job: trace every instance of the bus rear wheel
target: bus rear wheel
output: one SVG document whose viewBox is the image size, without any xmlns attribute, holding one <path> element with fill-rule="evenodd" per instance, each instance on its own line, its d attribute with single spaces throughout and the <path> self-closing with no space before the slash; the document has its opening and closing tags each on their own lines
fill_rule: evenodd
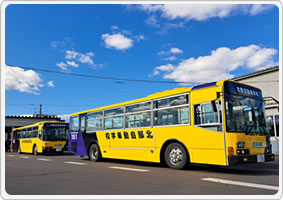
<svg viewBox="0 0 283 200">
<path fill-rule="evenodd" d="M 168 145 L 165 151 L 165 161 L 168 167 L 175 169 L 183 169 L 187 164 L 188 157 L 187 153 L 185 149 L 181 144 L 177 143 L 172 143 Z"/>
<path fill-rule="evenodd" d="M 34 144 L 33 151 L 33 155 L 36 155 L 34 156 L 38 155 L 37 148 L 36 144 L 35 146 Z"/>
<path fill-rule="evenodd" d="M 96 161 L 100 158 L 100 152 L 99 148 L 97 144 L 92 144 L 89 150 L 89 158 L 90 160 L 95 162 Z"/>
</svg>

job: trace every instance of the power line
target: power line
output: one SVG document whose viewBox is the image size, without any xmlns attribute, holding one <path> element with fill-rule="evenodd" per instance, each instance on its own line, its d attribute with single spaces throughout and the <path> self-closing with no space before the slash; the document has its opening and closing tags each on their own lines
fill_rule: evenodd
<svg viewBox="0 0 283 200">
<path fill-rule="evenodd" d="M 169 81 L 157 81 L 153 80 L 135 79 L 121 78 L 104 76 L 100 76 L 83 74 L 67 72 L 61 72 L 53 70 L 43 69 L 30 67 L 16 66 L 8 65 L 6 66 L 13 67 L 19 67 L 24 69 L 28 69 L 38 71 L 50 73 L 60 74 L 72 76 L 84 77 L 91 78 L 102 79 L 111 80 L 122 81 L 137 82 L 154 83 L 158 83 L 183 84 L 199 84 L 208 83 L 206 82 L 200 82 L 202 81 L 196 82 L 187 82 Z M 119 83 L 121 83 L 120 81 Z"/>
<path fill-rule="evenodd" d="M 124 83 L 121 81 L 137 82 L 154 83 L 181 84 L 203 84 L 208 82 L 196 81 L 181 82 L 179 81 L 159 81 L 151 80 L 137 79 L 121 78 L 104 76 L 100 76 L 83 74 L 67 72 L 63 72 L 52 70 L 38 68 L 19 66 L 12 65 L 8 65 L 6 66 L 13 67 L 19 67 L 25 69 L 33 70 L 42 72 L 53 73 L 57 74 L 73 76 L 89 78 L 101 79 L 110 80 L 115 80 L 117 84 L 118 83 Z M 279 80 L 266 80 L 264 81 L 244 81 L 244 83 L 262 83 L 275 82 L 279 82 Z"/>
</svg>

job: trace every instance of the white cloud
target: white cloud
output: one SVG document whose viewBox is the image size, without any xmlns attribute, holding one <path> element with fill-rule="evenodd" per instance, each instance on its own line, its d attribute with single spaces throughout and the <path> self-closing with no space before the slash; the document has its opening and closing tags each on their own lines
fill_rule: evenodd
<svg viewBox="0 0 283 200">
<path fill-rule="evenodd" d="M 76 59 L 79 54 L 79 53 L 72 50 L 67 50 L 66 52 L 65 59 Z"/>
<path fill-rule="evenodd" d="M 170 48 L 169 50 L 165 51 L 161 51 L 157 53 L 159 56 L 164 56 L 172 54 L 179 54 L 183 53 L 183 49 L 182 51 L 181 49 L 174 47 Z M 170 58 L 170 57 L 167 58 L 167 60 L 171 60 L 169 59 L 168 58 Z M 172 60 L 173 58 L 173 57 L 172 55 L 171 58 Z"/>
<path fill-rule="evenodd" d="M 53 81 L 49 81 L 47 84 L 48 87 L 55 87 L 54 82 Z"/>
<path fill-rule="evenodd" d="M 92 66 L 96 66 L 94 62 L 92 57 L 95 55 L 94 52 L 90 52 L 84 53 L 86 54 L 79 52 L 74 51 L 76 50 L 67 50 L 66 49 L 65 54 L 66 63 L 64 62 L 57 63 L 56 65 L 60 68 L 65 71 L 68 70 L 68 66 L 70 66 L 76 68 L 80 65 L 77 62 L 90 65 Z"/>
<path fill-rule="evenodd" d="M 174 48 L 172 48 L 168 51 L 173 54 L 179 54 L 184 52 L 181 50 L 181 49 L 173 47 Z"/>
<path fill-rule="evenodd" d="M 63 62 L 59 62 L 61 63 L 57 63 L 56 66 L 57 66 L 63 70 L 67 70 L 67 66 L 69 66 Z"/>
<path fill-rule="evenodd" d="M 170 72 L 174 70 L 175 68 L 172 64 L 168 64 L 166 65 L 162 65 L 155 68 L 154 69 L 152 74 L 150 75 L 153 76 L 160 74 L 160 72 Z"/>
<path fill-rule="evenodd" d="M 80 65 L 78 64 L 73 61 L 66 60 L 68 61 L 66 63 L 70 66 L 71 66 L 76 68 Z"/>
<path fill-rule="evenodd" d="M 152 15 L 148 18 L 147 19 L 145 22 L 145 23 L 154 27 L 160 27 L 160 25 L 158 21 L 158 17 L 157 19 L 156 15 Z"/>
<path fill-rule="evenodd" d="M 111 28 L 113 30 L 118 30 L 120 28 L 118 26 L 114 25 L 112 25 Z"/>
<path fill-rule="evenodd" d="M 175 66 L 170 64 L 162 66 L 156 67 L 153 71 L 153 75 L 157 75 L 161 72 L 166 72 L 163 74 L 163 78 L 168 79 L 172 79 L 181 82 L 198 82 L 202 81 L 206 82 L 224 79 L 228 79 L 234 77 L 233 71 L 239 68 L 248 69 L 255 71 L 274 66 L 278 63 L 274 61 L 274 57 L 277 53 L 277 50 L 269 48 L 262 48 L 256 45 L 248 45 L 250 46 L 245 46 L 234 49 L 232 49 L 225 47 L 220 47 L 215 50 L 211 51 L 210 55 L 205 56 L 201 56 L 197 58 L 192 57 L 184 60 Z M 169 68 L 163 67 L 165 66 Z"/>
<path fill-rule="evenodd" d="M 244 14 L 255 15 L 261 13 L 274 7 L 274 5 L 258 4 L 175 4 L 153 5 L 148 4 L 146 5 L 139 5 L 138 8 L 149 13 L 153 13 L 160 12 L 162 17 L 167 18 L 171 20 L 179 18 L 180 19 L 184 19 L 188 21 L 191 20 L 204 21 L 208 19 L 217 17 L 218 18 L 222 18 L 230 16 L 234 14 Z"/>
<path fill-rule="evenodd" d="M 86 63 L 90 65 L 94 65 L 94 62 L 92 58 L 94 55 L 94 53 L 93 52 L 89 52 L 85 54 L 79 53 L 78 61 L 82 63 Z"/>
<path fill-rule="evenodd" d="M 107 48 L 113 48 L 117 50 L 126 50 L 132 47 L 133 45 L 133 40 L 119 33 L 110 35 L 112 34 L 105 33 L 107 34 L 103 34 L 101 37 L 104 41 L 105 44 Z"/>
<path fill-rule="evenodd" d="M 38 96 L 40 88 L 43 87 L 42 81 L 39 74 L 32 70 L 25 70 L 19 67 L 13 67 L 5 66 L 5 89 L 8 90 L 17 90 L 21 92 L 22 92 L 37 94 Z"/>
<path fill-rule="evenodd" d="M 175 56 L 170 56 L 163 59 L 165 60 L 172 61 L 177 60 L 177 57 Z"/>
</svg>

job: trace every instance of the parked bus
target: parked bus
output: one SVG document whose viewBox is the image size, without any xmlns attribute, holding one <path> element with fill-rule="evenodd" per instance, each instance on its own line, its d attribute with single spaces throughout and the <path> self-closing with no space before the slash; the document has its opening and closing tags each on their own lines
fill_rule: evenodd
<svg viewBox="0 0 283 200">
<path fill-rule="evenodd" d="M 62 154 L 66 149 L 68 133 L 69 125 L 70 124 L 62 122 L 54 121 L 42 121 L 37 123 L 30 125 L 22 127 L 16 128 L 13 130 L 18 142 L 18 153 L 33 153 L 35 156 L 39 153 L 43 153 L 56 152 Z"/>
<path fill-rule="evenodd" d="M 178 88 L 161 92 L 139 99 L 84 111 L 71 114 L 70 120 L 69 141 L 70 151 L 74 154 L 82 156 L 89 156 L 90 160 L 96 161 L 100 158 L 108 158 L 155 162 L 165 162 L 170 168 L 181 169 L 191 163 L 195 163 L 228 166 L 236 164 L 262 162 L 274 160 L 274 155 L 267 146 L 268 132 L 265 115 L 262 93 L 260 89 L 247 85 L 227 80 L 223 80 L 197 86 Z"/>
</svg>

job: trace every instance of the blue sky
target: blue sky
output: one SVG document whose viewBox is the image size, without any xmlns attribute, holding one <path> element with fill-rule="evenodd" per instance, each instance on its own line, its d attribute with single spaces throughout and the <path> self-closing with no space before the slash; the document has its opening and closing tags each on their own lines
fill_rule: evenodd
<svg viewBox="0 0 283 200">
<path fill-rule="evenodd" d="M 269 67 L 278 65 L 279 55 L 279 11 L 275 5 L 262 5 L 258 4 L 250 5 L 224 4 L 180 5 L 118 5 L 9 5 L 6 9 L 5 20 L 5 64 L 11 66 L 20 66 L 52 70 L 56 71 L 101 76 L 162 81 L 197 82 L 207 82 L 234 77 Z M 32 114 L 39 111 L 39 104 L 43 104 L 43 113 L 64 115 L 88 109 L 143 97 L 161 91 L 185 86 L 175 83 L 158 83 L 124 82 L 118 83 L 114 80 L 107 80 L 77 77 L 24 69 L 16 67 L 6 67 L 6 115 L 15 115 Z"/>
</svg>

